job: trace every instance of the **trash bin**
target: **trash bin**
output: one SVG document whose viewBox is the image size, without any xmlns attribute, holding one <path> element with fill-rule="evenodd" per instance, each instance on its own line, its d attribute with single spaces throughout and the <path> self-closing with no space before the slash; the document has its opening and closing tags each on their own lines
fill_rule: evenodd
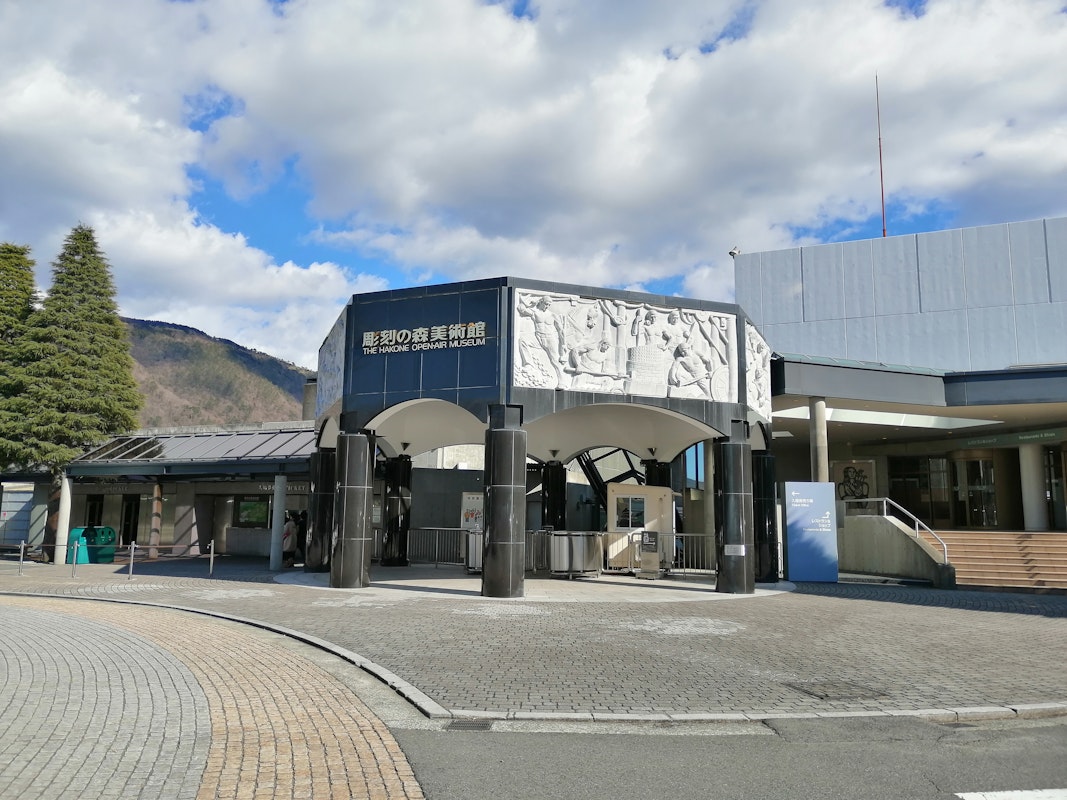
<svg viewBox="0 0 1067 800">
<path fill-rule="evenodd" d="M 551 535 L 550 570 L 552 574 L 569 577 L 582 576 L 598 577 L 601 572 L 603 553 L 602 544 L 599 532 L 552 531 Z"/>
<path fill-rule="evenodd" d="M 86 530 L 87 543 L 91 545 L 88 549 L 88 555 L 89 563 L 113 563 L 116 549 L 117 537 L 115 530 L 107 526 Z M 90 532 L 92 532 L 92 540 L 90 541 Z"/>
<path fill-rule="evenodd" d="M 73 565 L 75 556 L 78 564 L 82 564 L 89 563 L 88 551 L 84 528 L 74 528 L 69 531 L 68 536 L 65 562 Z"/>
<path fill-rule="evenodd" d="M 484 533 L 479 530 L 471 530 L 467 532 L 466 541 L 467 549 L 465 563 L 467 573 L 481 572 L 482 568 L 484 539 Z"/>
</svg>

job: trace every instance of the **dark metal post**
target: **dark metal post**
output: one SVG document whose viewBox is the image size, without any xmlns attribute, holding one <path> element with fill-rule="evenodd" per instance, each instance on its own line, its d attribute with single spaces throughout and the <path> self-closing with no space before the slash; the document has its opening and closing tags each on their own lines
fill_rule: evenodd
<svg viewBox="0 0 1067 800">
<path fill-rule="evenodd" d="M 526 493 L 526 475 L 527 433 L 521 429 L 522 406 L 491 405 L 489 412 L 489 428 L 486 434 L 485 461 L 485 536 L 483 556 L 482 596 L 511 598 L 524 596 Z"/>
<path fill-rule="evenodd" d="M 373 548 L 372 517 L 373 471 L 375 440 L 373 433 L 340 434 L 336 453 L 338 485 L 335 501 L 330 584 L 332 588 L 364 588 L 370 585 L 370 564 Z"/>
<path fill-rule="evenodd" d="M 542 468 L 541 473 L 542 524 L 546 527 L 550 526 L 555 530 L 567 530 L 566 511 L 567 489 L 566 471 L 564 466 L 561 462 L 553 460 L 545 463 Z"/>
<path fill-rule="evenodd" d="M 722 509 L 719 526 L 721 534 L 718 550 L 718 568 L 716 591 L 725 593 L 754 594 L 754 550 L 753 491 L 751 457 L 751 445 L 748 444 L 743 421 L 735 421 L 730 439 L 718 442 L 717 471 L 721 475 L 722 495 L 721 501 Z"/>
<path fill-rule="evenodd" d="M 412 464 L 410 456 L 400 455 L 389 459 L 385 462 L 385 510 L 383 551 L 381 561 L 381 566 L 408 566 L 407 550 L 410 519 Z"/>
<path fill-rule="evenodd" d="M 671 480 L 671 463 L 665 462 L 654 459 L 645 459 L 641 463 L 645 471 L 645 485 L 652 486 L 670 487 L 672 485 Z"/>
<path fill-rule="evenodd" d="M 336 452 L 332 449 L 319 449 L 310 456 L 310 486 L 308 532 L 305 547 L 305 572 L 324 572 L 330 569 L 331 537 L 336 490 Z"/>
<path fill-rule="evenodd" d="M 777 583 L 779 572 L 779 555 L 777 523 L 777 505 L 775 457 L 769 452 L 755 452 L 752 456 L 755 563 L 755 582 L 760 583 Z"/>
</svg>

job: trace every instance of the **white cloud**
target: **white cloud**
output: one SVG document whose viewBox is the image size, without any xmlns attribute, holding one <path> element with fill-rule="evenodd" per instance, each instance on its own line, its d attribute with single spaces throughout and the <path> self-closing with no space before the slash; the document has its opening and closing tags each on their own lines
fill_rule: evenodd
<svg viewBox="0 0 1067 800">
<path fill-rule="evenodd" d="M 387 289 L 385 279 L 370 274 L 347 275 L 336 263 L 318 263 L 302 266 L 287 262 L 278 266 L 268 254 L 249 246 L 240 235 L 225 233 L 212 226 L 199 223 L 190 212 L 164 220 L 149 214 L 132 212 L 93 220 L 99 242 L 111 261 L 124 315 L 139 318 L 178 322 L 313 369 L 317 361 L 317 350 L 329 327 L 353 293 Z"/>
<path fill-rule="evenodd" d="M 880 75 L 886 187 L 892 200 L 918 212 L 934 204 L 959 210 L 960 225 L 1066 214 L 1067 18 L 1060 0 L 930 0 L 918 19 L 873 0 L 679 0 L 669 3 L 604 0 L 532 1 L 535 19 L 514 19 L 503 6 L 470 0 L 288 0 L 191 0 L 187 2 L 9 0 L 0 7 L 0 238 L 31 243 L 43 273 L 72 224 L 94 223 L 113 266 L 124 313 L 183 323 L 305 364 L 350 292 L 387 287 L 397 266 L 407 282 L 510 274 L 598 285 L 639 285 L 674 277 L 693 295 L 727 300 L 732 292 L 731 246 L 748 251 L 793 245 L 795 229 L 877 216 L 880 203 L 873 75 Z M 255 219 L 259 194 L 285 174 L 307 187 L 308 233 L 321 242 L 352 247 L 353 259 L 381 258 L 380 268 L 348 268 L 335 252 L 300 264 L 253 243 Z M 249 207 L 250 221 L 224 230 L 197 214 L 193 167 L 222 183 Z"/>
</svg>

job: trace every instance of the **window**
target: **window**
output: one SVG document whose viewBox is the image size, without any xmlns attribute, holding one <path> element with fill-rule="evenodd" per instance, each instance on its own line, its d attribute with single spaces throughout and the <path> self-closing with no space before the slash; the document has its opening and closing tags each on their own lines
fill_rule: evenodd
<svg viewBox="0 0 1067 800">
<path fill-rule="evenodd" d="M 616 501 L 616 528 L 621 529 L 630 529 L 643 528 L 645 523 L 645 498 L 638 496 L 617 496 Z"/>
<path fill-rule="evenodd" d="M 234 497 L 234 509 L 232 526 L 237 527 L 246 527 L 263 528 L 270 527 L 270 495 L 239 495 Z"/>
</svg>

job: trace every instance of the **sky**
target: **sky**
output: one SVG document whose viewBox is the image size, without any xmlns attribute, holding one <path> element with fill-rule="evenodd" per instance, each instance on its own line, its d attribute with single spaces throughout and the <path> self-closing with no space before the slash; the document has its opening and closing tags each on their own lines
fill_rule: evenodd
<svg viewBox="0 0 1067 800">
<path fill-rule="evenodd" d="M 748 252 L 882 236 L 882 187 L 889 235 L 1067 215 L 1067 0 L 259 0 L 0 0 L 0 240 L 31 246 L 41 288 L 51 284 L 51 265 L 74 225 L 91 224 L 110 263 L 122 315 L 182 324 L 312 369 L 324 337 L 351 294 L 504 275 L 733 301 L 732 247 Z"/>
</svg>

